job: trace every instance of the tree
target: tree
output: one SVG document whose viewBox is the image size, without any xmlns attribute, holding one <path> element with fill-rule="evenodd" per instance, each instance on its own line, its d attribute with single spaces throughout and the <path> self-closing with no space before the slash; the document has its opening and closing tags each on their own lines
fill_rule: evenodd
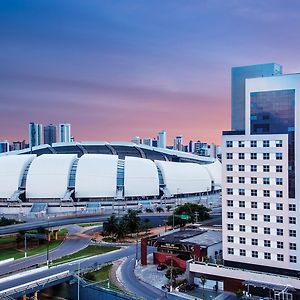
<svg viewBox="0 0 300 300">
<path fill-rule="evenodd" d="M 156 210 L 158 213 L 163 212 L 164 212 L 164 209 L 161 207 L 157 207 Z"/>
<path fill-rule="evenodd" d="M 138 217 L 138 212 L 137 212 L 133 210 L 128 210 L 128 213 L 124 216 L 122 220 L 124 221 L 128 230 L 128 232 L 132 234 L 133 233 L 138 232 L 138 230 L 140 227 L 140 217 Z"/>
<path fill-rule="evenodd" d="M 171 209 L 173 207 L 171 205 L 167 205 L 166 208 L 168 213 Z"/>
<path fill-rule="evenodd" d="M 144 222 L 144 227 L 146 232 L 148 232 L 148 231 L 150 227 L 150 219 L 149 218 L 145 218 L 143 222 Z"/>
<path fill-rule="evenodd" d="M 126 222 L 123 217 L 117 224 L 116 229 L 115 235 L 117 240 L 122 240 L 126 236 L 127 230 L 127 226 Z"/>
<path fill-rule="evenodd" d="M 119 223 L 118 219 L 115 214 L 112 214 L 108 220 L 105 224 L 104 230 L 108 235 L 112 235 L 112 236 L 116 235 L 118 224 Z"/>
</svg>

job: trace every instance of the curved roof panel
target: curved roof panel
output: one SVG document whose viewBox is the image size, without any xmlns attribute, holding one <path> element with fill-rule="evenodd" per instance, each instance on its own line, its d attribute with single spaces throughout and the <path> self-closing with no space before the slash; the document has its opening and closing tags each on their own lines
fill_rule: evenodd
<svg viewBox="0 0 300 300">
<path fill-rule="evenodd" d="M 62 198 L 67 190 L 70 172 L 73 163 L 78 156 L 74 154 L 45 154 L 36 158 L 32 163 L 29 169 L 27 177 L 26 186 L 26 198 L 39 198 L 43 199 Z"/>
<path fill-rule="evenodd" d="M 0 159 L 0 198 L 10 198 L 14 192 L 18 190 L 21 184 L 22 178 L 25 171 L 28 166 L 33 160 L 37 155 L 9 155 L 7 156 L 1 156 Z"/>
<path fill-rule="evenodd" d="M 155 161 L 156 164 L 160 169 L 162 173 L 166 187 L 171 194 L 177 194 L 205 192 L 208 190 L 211 190 L 211 179 L 209 174 L 207 170 L 201 165 L 194 163 L 183 163 L 173 162 Z"/>
<path fill-rule="evenodd" d="M 221 188 L 222 184 L 222 166 L 219 160 L 216 160 L 214 163 L 208 164 L 203 165 L 203 167 L 207 170 L 211 177 L 211 178 L 214 182 L 214 186 L 217 188 Z"/>
<path fill-rule="evenodd" d="M 159 181 L 158 172 L 156 166 L 154 162 L 148 159 L 139 158 L 133 157 L 125 157 L 125 169 L 124 186 L 125 192 L 124 190 L 124 195 L 128 197 L 141 196 L 152 196 L 159 195 Z"/>
<path fill-rule="evenodd" d="M 117 173 L 118 156 L 114 155 L 90 154 L 84 154 L 79 160 L 77 168 L 75 184 L 75 198 L 88 198 L 111 197 L 116 197 Z"/>
</svg>

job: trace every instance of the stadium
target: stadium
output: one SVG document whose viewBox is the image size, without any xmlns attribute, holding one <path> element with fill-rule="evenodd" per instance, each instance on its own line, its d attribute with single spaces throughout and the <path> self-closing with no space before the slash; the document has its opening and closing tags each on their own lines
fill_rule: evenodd
<svg viewBox="0 0 300 300">
<path fill-rule="evenodd" d="M 33 216 L 43 216 L 47 214 L 62 214 L 109 213 L 113 211 L 125 210 L 129 208 L 141 209 L 161 207 L 189 201 L 208 202 L 209 195 L 217 195 L 221 189 L 221 163 L 216 159 L 194 155 L 189 153 L 129 143 L 85 142 L 87 143 L 56 143 L 51 146 L 45 145 L 22 150 L 9 152 L 0 156 L 0 214 L 6 215 Z"/>
</svg>

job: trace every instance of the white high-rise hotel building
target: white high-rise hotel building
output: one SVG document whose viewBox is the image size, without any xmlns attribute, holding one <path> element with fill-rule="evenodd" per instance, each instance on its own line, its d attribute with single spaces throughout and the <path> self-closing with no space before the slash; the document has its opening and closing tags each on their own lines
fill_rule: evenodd
<svg viewBox="0 0 300 300">
<path fill-rule="evenodd" d="M 299 137 L 300 119 L 300 73 L 280 76 L 246 79 L 245 104 L 245 133 L 237 134 L 233 131 L 223 135 L 223 215 L 223 252 L 224 264 L 228 266 L 284 275 L 298 276 L 300 269 L 300 203 L 300 185 L 294 184 L 299 182 L 300 166 L 300 160 L 295 158 L 300 157 L 300 141 Z"/>
</svg>

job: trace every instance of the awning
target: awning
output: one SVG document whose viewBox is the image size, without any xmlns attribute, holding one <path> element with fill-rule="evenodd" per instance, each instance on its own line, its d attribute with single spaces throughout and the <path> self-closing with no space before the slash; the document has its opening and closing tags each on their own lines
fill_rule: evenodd
<svg viewBox="0 0 300 300">
<path fill-rule="evenodd" d="M 295 291 L 294 287 L 293 287 L 289 285 L 279 285 L 268 283 L 261 282 L 249 280 L 245 281 L 244 280 L 243 284 L 246 285 L 255 287 L 264 288 L 281 291 L 286 290 L 284 289 L 291 291 Z"/>
</svg>

